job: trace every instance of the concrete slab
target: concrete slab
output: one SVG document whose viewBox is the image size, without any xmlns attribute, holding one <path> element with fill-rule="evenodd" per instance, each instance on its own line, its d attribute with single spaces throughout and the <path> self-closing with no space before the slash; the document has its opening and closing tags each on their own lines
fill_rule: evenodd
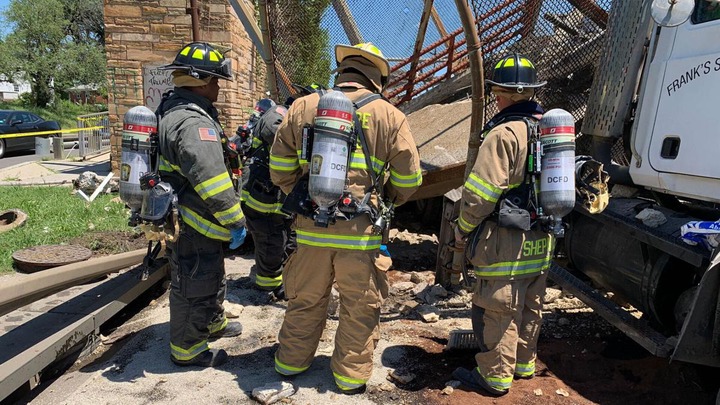
<svg viewBox="0 0 720 405">
<path fill-rule="evenodd" d="M 64 185 L 71 186 L 73 180 L 77 179 L 79 175 L 86 171 L 90 171 L 95 172 L 98 176 L 103 177 L 110 173 L 111 169 L 109 153 L 98 155 L 82 161 L 62 160 L 55 160 L 28 162 L 6 168 L 0 169 L 0 186 L 56 185 Z"/>
</svg>

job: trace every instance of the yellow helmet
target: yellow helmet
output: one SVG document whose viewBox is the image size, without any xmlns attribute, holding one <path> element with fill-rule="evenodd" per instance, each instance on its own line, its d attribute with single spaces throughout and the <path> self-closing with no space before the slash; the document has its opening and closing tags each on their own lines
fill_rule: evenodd
<svg viewBox="0 0 720 405">
<path fill-rule="evenodd" d="M 336 45 L 335 50 L 336 60 L 338 65 L 346 58 L 352 56 L 360 56 L 372 62 L 380 71 L 382 77 L 387 78 L 390 73 L 390 67 L 387 60 L 379 49 L 375 45 L 370 42 L 362 43 L 353 46 L 340 44 Z"/>
</svg>

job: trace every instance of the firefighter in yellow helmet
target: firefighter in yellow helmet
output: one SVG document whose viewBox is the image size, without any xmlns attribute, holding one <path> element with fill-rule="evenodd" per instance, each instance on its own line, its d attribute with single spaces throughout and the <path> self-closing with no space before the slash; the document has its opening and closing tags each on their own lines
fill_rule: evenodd
<svg viewBox="0 0 720 405">
<path fill-rule="evenodd" d="M 170 349 L 172 362 L 180 366 L 217 366 L 227 361 L 225 350 L 209 349 L 208 340 L 215 338 L 237 336 L 243 331 L 239 322 L 228 322 L 222 305 L 225 298 L 226 285 L 222 242 L 231 241 L 231 248 L 237 248 L 245 238 L 245 220 L 238 197 L 225 164 L 221 140 L 223 133 L 214 104 L 219 94 L 219 79 L 232 80 L 230 61 L 208 43 L 195 42 L 184 46 L 171 64 L 163 67 L 172 71 L 174 90 L 168 97 L 164 97 L 157 111 L 159 118 L 159 170 L 162 180 L 170 183 L 177 194 L 178 208 L 181 218 L 180 235 L 177 241 L 168 244 L 171 268 L 170 311 Z"/>
<path fill-rule="evenodd" d="M 373 221 L 368 215 L 359 214 L 350 220 L 340 219 L 324 227 L 316 226 L 314 220 L 303 215 L 297 215 L 296 226 L 298 248 L 284 268 L 283 275 L 288 303 L 286 314 L 279 335 L 279 348 L 275 354 L 275 370 L 282 375 L 289 376 L 304 372 L 310 367 L 326 322 L 329 297 L 332 286 L 336 282 L 340 297 L 339 324 L 335 337 L 335 349 L 330 363 L 337 387 L 344 394 L 363 393 L 372 371 L 373 353 L 379 337 L 379 316 L 382 299 L 387 296 L 387 271 L 391 263 L 389 256 L 381 254 L 381 236 L 373 232 Z M 309 171 L 308 160 L 299 160 L 304 126 L 313 124 L 321 97 L 334 96 L 331 92 L 341 92 L 356 105 L 358 144 L 350 156 L 346 182 L 355 203 L 359 202 L 379 179 L 379 186 L 371 194 L 370 203 L 377 211 L 382 200 L 402 204 L 417 190 L 422 180 L 418 152 L 405 115 L 380 96 L 390 73 L 389 63 L 371 42 L 354 46 L 336 45 L 335 52 L 338 65 L 335 89 L 313 93 L 295 100 L 278 130 L 270 155 L 270 171 L 272 179 L 288 196 L 285 202 L 294 198 L 293 191 Z M 363 136 L 367 146 L 360 145 Z"/>
<path fill-rule="evenodd" d="M 512 54 L 496 63 L 492 79 L 486 81 L 495 97 L 500 112 L 490 120 L 483 130 L 483 141 L 475 164 L 463 187 L 462 203 L 455 233 L 455 246 L 467 246 L 466 252 L 474 269 L 477 280 L 473 291 L 472 322 L 474 331 L 482 350 L 475 357 L 476 366 L 471 370 L 459 368 L 452 375 L 465 385 L 498 396 L 506 394 L 510 388 L 514 378 L 533 378 L 535 370 L 536 347 L 540 329 L 542 302 L 553 243 L 552 236 L 537 226 L 530 226 L 531 212 L 527 216 L 527 224 L 516 223 L 506 212 L 532 211 L 531 188 L 527 171 L 529 126 L 538 122 L 544 112 L 541 106 L 532 100 L 536 90 L 546 83 L 538 82 L 535 67 L 530 60 L 519 54 Z M 500 211 L 506 202 L 512 202 L 516 211 Z"/>
</svg>

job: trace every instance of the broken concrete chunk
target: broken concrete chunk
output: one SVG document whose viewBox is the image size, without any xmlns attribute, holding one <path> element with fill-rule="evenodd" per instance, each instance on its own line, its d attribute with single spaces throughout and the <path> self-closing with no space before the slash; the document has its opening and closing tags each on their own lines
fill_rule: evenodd
<svg viewBox="0 0 720 405">
<path fill-rule="evenodd" d="M 422 282 L 418 284 L 412 289 L 412 294 L 416 296 L 420 295 L 428 286 L 428 283 L 424 282 Z"/>
<path fill-rule="evenodd" d="M 536 396 L 542 396 L 543 394 L 543 390 L 538 388 L 533 391 Z"/>
<path fill-rule="evenodd" d="M 403 282 L 394 283 L 392 286 L 399 292 L 404 292 L 412 289 L 415 287 L 415 283 L 407 281 Z"/>
<path fill-rule="evenodd" d="M 416 284 L 423 282 L 425 282 L 425 280 L 421 273 L 415 272 L 411 272 L 410 275 L 410 281 Z"/>
<path fill-rule="evenodd" d="M 414 309 L 420 304 L 415 301 L 411 300 L 403 302 L 400 306 L 399 311 L 399 312 L 403 314 L 406 314 L 410 312 Z"/>
<path fill-rule="evenodd" d="M 430 305 L 422 305 L 418 308 L 418 312 L 423 320 L 428 323 L 438 322 L 440 318 L 440 314 L 439 310 L 435 307 Z"/>
<path fill-rule="evenodd" d="M 401 372 L 397 370 L 392 371 L 387 374 L 389 378 L 401 384 L 407 384 L 414 380 L 416 378 L 415 374 L 406 372 Z"/>
<path fill-rule="evenodd" d="M 272 404 L 286 398 L 291 396 L 296 392 L 296 388 L 289 382 L 281 381 L 283 382 L 276 382 L 264 385 L 264 386 L 253 389 L 252 396 L 261 403 L 265 405 Z"/>
<path fill-rule="evenodd" d="M 567 391 L 561 388 L 561 389 L 556 390 L 556 394 L 560 395 L 564 397 L 569 397 L 570 395 Z"/>
<path fill-rule="evenodd" d="M 450 386 L 446 386 L 441 392 L 444 395 L 450 395 L 453 393 L 454 389 L 454 388 Z"/>
<path fill-rule="evenodd" d="M 661 212 L 650 208 L 646 208 L 636 215 L 635 218 L 641 221 L 645 225 L 649 227 L 654 228 L 659 226 L 667 222 L 665 215 Z"/>
<path fill-rule="evenodd" d="M 545 292 L 544 299 L 544 303 L 552 303 L 562 296 L 562 290 L 554 288 L 548 287 Z"/>
<path fill-rule="evenodd" d="M 328 309 L 327 311 L 328 315 L 332 316 L 336 315 L 339 307 L 340 301 L 339 292 L 335 289 L 334 285 L 331 290 L 331 293 L 329 299 Z"/>
</svg>

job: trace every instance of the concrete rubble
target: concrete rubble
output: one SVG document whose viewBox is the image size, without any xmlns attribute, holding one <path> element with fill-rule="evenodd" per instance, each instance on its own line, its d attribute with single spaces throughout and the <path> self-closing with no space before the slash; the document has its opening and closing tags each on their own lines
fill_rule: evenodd
<svg viewBox="0 0 720 405">
<path fill-rule="evenodd" d="M 265 385 L 261 387 L 255 388 L 252 391 L 252 396 L 261 403 L 265 405 L 273 404 L 291 396 L 296 393 L 296 388 L 289 382 L 281 381 L 283 382 L 276 382 Z"/>
</svg>

